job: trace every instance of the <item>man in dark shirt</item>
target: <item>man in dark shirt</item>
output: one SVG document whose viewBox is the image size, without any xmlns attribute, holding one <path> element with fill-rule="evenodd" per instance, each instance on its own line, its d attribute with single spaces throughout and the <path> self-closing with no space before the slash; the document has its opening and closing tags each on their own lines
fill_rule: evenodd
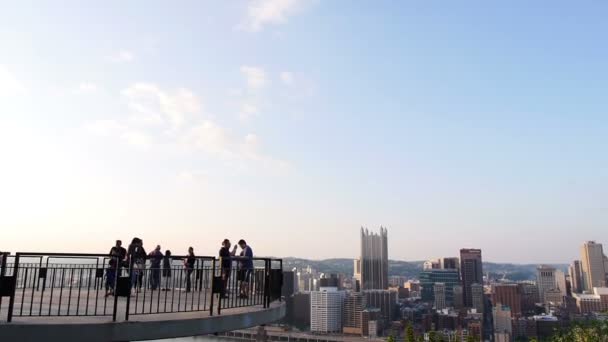
<svg viewBox="0 0 608 342">
<path fill-rule="evenodd" d="M 160 272 L 161 264 L 163 257 L 161 250 L 161 246 L 157 245 L 155 249 L 148 255 L 150 262 L 150 271 L 151 275 L 150 280 L 150 288 L 155 291 L 160 285 Z"/>
<path fill-rule="evenodd" d="M 121 263 L 125 260 L 127 253 L 126 249 L 122 247 L 122 240 L 116 240 L 116 244 L 111 249 L 109 253 L 109 266 L 106 272 L 106 296 L 113 295 L 114 293 L 116 278 L 119 275 Z"/>
<path fill-rule="evenodd" d="M 231 245 L 230 240 L 226 239 L 222 242 L 222 246 L 219 252 L 220 261 L 221 269 L 222 283 L 222 287 L 221 298 L 227 298 L 227 289 L 228 283 L 231 273 L 232 261 L 232 257 L 235 254 L 237 245 L 231 253 L 230 249 Z"/>
<path fill-rule="evenodd" d="M 193 249 L 193 247 L 189 247 L 188 251 L 188 255 L 186 259 L 184 260 L 184 264 L 186 272 L 186 292 L 190 292 L 191 290 L 191 274 L 193 273 L 195 265 L 196 259 Z"/>
</svg>

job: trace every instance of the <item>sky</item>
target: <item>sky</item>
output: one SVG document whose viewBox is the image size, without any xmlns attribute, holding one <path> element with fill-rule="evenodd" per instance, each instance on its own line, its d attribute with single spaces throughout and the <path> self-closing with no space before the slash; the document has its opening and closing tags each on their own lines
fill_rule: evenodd
<svg viewBox="0 0 608 342">
<path fill-rule="evenodd" d="M 294 0 L 233 1 L 108 1 L 83 3 L 79 1 L 2 1 L 0 13 L 0 251 L 106 252 L 116 239 L 142 238 L 149 249 L 158 244 L 181 255 L 192 245 L 198 255 L 215 255 L 223 238 L 246 239 L 257 255 L 323 258 L 358 256 L 359 227 L 388 227 L 391 259 L 417 260 L 456 255 L 461 247 L 482 248 L 484 260 L 521 263 L 568 262 L 578 257 L 581 244 L 588 239 L 608 244 L 608 59 L 606 1 L 521 1 L 497 2 Z"/>
</svg>

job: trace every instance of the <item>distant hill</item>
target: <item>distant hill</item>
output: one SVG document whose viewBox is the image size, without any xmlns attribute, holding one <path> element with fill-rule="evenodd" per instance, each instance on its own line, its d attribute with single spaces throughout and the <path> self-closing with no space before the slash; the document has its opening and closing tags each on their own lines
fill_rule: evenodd
<svg viewBox="0 0 608 342">
<path fill-rule="evenodd" d="M 295 267 L 300 268 L 304 268 L 310 266 L 320 272 L 327 273 L 336 273 L 353 274 L 353 259 L 338 258 L 334 259 L 315 260 L 288 257 L 283 259 L 284 268 L 288 270 Z M 517 264 L 503 263 L 483 262 L 484 273 L 489 273 L 490 277 L 496 279 L 500 279 L 504 278 L 512 280 L 533 280 L 536 276 L 536 268 L 539 264 Z M 409 278 L 417 278 L 422 269 L 423 261 L 411 261 L 389 260 L 389 275 L 396 275 L 405 276 Z M 567 273 L 567 265 L 563 264 L 556 264 L 551 266 L 553 266 Z"/>
</svg>

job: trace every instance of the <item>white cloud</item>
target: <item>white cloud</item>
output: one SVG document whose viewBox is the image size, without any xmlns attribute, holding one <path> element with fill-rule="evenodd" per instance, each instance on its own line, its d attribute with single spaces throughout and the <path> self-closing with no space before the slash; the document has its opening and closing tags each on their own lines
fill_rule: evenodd
<svg viewBox="0 0 608 342">
<path fill-rule="evenodd" d="M 184 88 L 180 88 L 172 92 L 165 91 L 153 83 L 142 83 L 133 84 L 121 92 L 127 98 L 129 107 L 136 115 L 135 121 L 159 124 L 166 121 L 170 124 L 172 129 L 177 129 L 183 125 L 191 115 L 199 113 L 202 109 L 201 100 L 191 91 Z"/>
<path fill-rule="evenodd" d="M 82 84 L 81 82 L 75 90 L 76 93 L 92 93 L 97 91 L 98 90 L 98 86 L 94 83 L 88 82 L 83 82 Z"/>
<path fill-rule="evenodd" d="M 222 160 L 232 166 L 245 166 L 251 162 L 260 165 L 273 167 L 287 164 L 262 154 L 258 137 L 254 133 L 243 136 L 236 135 L 213 120 L 203 117 L 199 97 L 188 89 L 182 88 L 172 91 L 166 90 L 153 83 L 136 83 L 122 91 L 122 95 L 127 99 L 127 106 L 131 115 L 124 119 L 112 120 L 99 120 L 85 126 L 88 132 L 100 136 L 121 140 L 133 146 L 147 148 L 153 146 L 161 146 L 181 149 L 180 153 L 188 153 L 195 157 L 202 153 Z M 244 103 L 241 109 L 241 114 L 248 117 L 256 114 L 258 110 L 253 104 Z"/>
<path fill-rule="evenodd" d="M 247 66 L 241 66 L 240 71 L 245 76 L 247 84 L 250 89 L 258 89 L 264 87 L 268 82 L 265 71 L 261 67 Z"/>
<path fill-rule="evenodd" d="M 118 63 L 128 63 L 134 61 L 135 57 L 134 53 L 128 50 L 123 49 L 108 57 L 108 58 L 111 62 Z"/>
<path fill-rule="evenodd" d="M 292 85 L 294 82 L 294 78 L 293 73 L 286 71 L 284 71 L 280 73 L 280 78 L 282 82 L 286 85 Z"/>
<path fill-rule="evenodd" d="M 237 28 L 253 32 L 261 31 L 265 26 L 270 24 L 275 25 L 283 24 L 287 22 L 290 16 L 297 14 L 299 12 L 310 3 L 315 1 L 305 0 L 255 0 L 248 3 L 246 19 Z"/>
<path fill-rule="evenodd" d="M 248 103 L 244 103 L 241 107 L 241 109 L 239 113 L 239 120 L 243 122 L 250 120 L 252 117 L 258 114 L 258 110 L 256 106 L 253 105 Z"/>
<path fill-rule="evenodd" d="M 128 126 L 120 123 L 115 120 L 99 120 L 85 125 L 85 129 L 92 134 L 103 137 L 117 137 L 131 145 L 142 148 L 150 147 L 152 140 L 150 136 L 142 132 L 135 130 Z"/>
<path fill-rule="evenodd" d="M 22 95 L 26 93 L 27 89 L 7 68 L 0 65 L 0 97 L 6 96 L 7 97 Z"/>
<path fill-rule="evenodd" d="M 209 120 L 205 120 L 189 129 L 187 133 L 181 138 L 181 142 L 186 146 L 197 150 L 201 150 L 208 153 L 225 157 L 233 157 L 233 152 L 231 149 L 231 144 L 224 129 L 215 123 Z"/>
</svg>

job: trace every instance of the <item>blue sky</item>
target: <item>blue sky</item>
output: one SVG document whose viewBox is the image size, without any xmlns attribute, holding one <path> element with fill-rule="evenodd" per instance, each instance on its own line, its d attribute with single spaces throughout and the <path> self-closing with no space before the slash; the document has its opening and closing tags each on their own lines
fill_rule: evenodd
<svg viewBox="0 0 608 342">
<path fill-rule="evenodd" d="M 215 254 L 223 237 L 249 239 L 257 254 L 321 258 L 357 256 L 359 226 L 388 226 L 391 258 L 413 260 L 455 255 L 461 247 L 481 247 L 486 260 L 521 262 L 566 262 L 577 257 L 580 244 L 589 238 L 608 243 L 608 173 L 606 95 L 608 72 L 606 2 L 593 1 L 576 4 L 558 1 L 491 3 L 486 2 L 269 0 L 262 1 L 106 2 L 86 5 L 76 2 L 4 2 L 0 11 L 0 149 L 3 166 L 0 170 L 0 226 L 4 234 L 0 249 L 103 251 L 117 238 L 142 237 L 147 245 L 160 244 L 178 253 L 192 244 L 199 254 Z"/>
</svg>

